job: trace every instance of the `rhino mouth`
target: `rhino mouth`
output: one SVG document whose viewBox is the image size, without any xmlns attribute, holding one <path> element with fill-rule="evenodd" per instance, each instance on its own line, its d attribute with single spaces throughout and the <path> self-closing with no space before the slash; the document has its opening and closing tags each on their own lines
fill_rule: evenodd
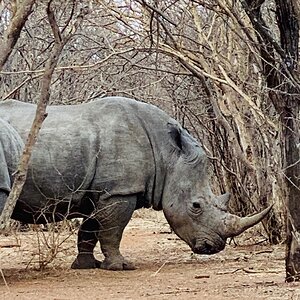
<svg viewBox="0 0 300 300">
<path fill-rule="evenodd" d="M 210 255 L 215 254 L 221 251 L 225 248 L 225 241 L 220 242 L 216 243 L 213 242 L 208 240 L 207 241 L 203 241 L 195 240 L 192 247 L 191 248 L 194 253 L 199 254 Z"/>
</svg>

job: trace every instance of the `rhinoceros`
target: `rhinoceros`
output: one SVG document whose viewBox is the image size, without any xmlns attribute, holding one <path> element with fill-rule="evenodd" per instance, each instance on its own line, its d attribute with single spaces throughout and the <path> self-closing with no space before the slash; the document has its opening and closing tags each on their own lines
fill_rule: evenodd
<svg viewBox="0 0 300 300">
<path fill-rule="evenodd" d="M 0 215 L 4 207 L 8 194 L 10 193 L 13 180 L 13 174 L 17 167 L 19 159 L 23 150 L 24 144 L 20 136 L 14 128 L 8 123 L 3 119 L 0 118 Z"/>
<path fill-rule="evenodd" d="M 32 155 L 28 176 L 22 193 L 13 212 L 13 218 L 26 223 L 43 223 L 81 217 L 83 221 L 78 233 L 78 254 L 71 268 L 100 268 L 112 270 L 129 270 L 134 268 L 132 263 L 124 259 L 120 252 L 119 247 L 123 232 L 135 210 L 144 207 L 163 211 L 168 222 L 176 234 L 189 245 L 193 252 L 200 254 L 214 254 L 224 249 L 227 238 L 235 236 L 262 220 L 269 213 L 270 207 L 252 216 L 240 217 L 227 212 L 228 194 L 215 197 L 210 187 L 207 169 L 208 159 L 202 147 L 181 125 L 158 107 L 131 99 L 120 97 L 108 97 L 88 103 L 75 105 L 50 106 L 47 108 L 48 116 L 44 122 Z M 24 140 L 28 133 L 36 111 L 36 105 L 12 100 L 7 100 L 0 103 L 0 117 L 5 117 Z M 104 258 L 103 263 L 94 258 L 94 248 L 99 240 Z M 6 196 L 11 182 L 5 176 L 0 184 L 0 193 Z"/>
</svg>

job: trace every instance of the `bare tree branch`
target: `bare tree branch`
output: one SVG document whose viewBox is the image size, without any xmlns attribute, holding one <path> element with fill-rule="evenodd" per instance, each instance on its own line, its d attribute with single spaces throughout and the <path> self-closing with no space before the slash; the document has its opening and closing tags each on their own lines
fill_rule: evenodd
<svg viewBox="0 0 300 300">
<path fill-rule="evenodd" d="M 5 32 L 2 44 L 0 48 L 0 71 L 1 71 L 8 58 L 12 51 L 20 35 L 22 29 L 28 17 L 32 11 L 32 7 L 36 0 L 25 0 L 18 4 L 17 5 L 15 13 L 12 18 L 11 22 L 9 26 Z"/>
<path fill-rule="evenodd" d="M 137 0 L 137 2 L 138 2 L 145 6 L 151 10 L 156 13 L 162 18 L 169 22 L 171 24 L 175 26 L 176 26 L 176 23 L 172 20 L 164 13 L 156 7 L 152 5 L 149 3 L 148 3 L 144 0 Z"/>
</svg>

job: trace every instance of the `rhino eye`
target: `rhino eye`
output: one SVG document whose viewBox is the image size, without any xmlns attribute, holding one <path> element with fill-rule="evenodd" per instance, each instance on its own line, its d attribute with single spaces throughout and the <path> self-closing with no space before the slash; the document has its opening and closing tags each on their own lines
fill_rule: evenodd
<svg viewBox="0 0 300 300">
<path fill-rule="evenodd" d="M 193 202 L 192 206 L 193 204 L 193 208 L 198 209 L 202 208 L 201 207 L 199 203 L 197 202 Z"/>
<path fill-rule="evenodd" d="M 193 201 L 190 206 L 190 210 L 189 208 L 188 212 L 190 216 L 190 217 L 195 218 L 197 219 L 203 212 L 201 204 L 199 201 Z"/>
</svg>

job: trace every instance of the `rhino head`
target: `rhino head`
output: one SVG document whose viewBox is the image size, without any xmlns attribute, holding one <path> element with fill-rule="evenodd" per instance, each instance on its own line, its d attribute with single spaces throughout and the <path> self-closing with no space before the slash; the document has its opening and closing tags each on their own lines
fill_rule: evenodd
<svg viewBox="0 0 300 300">
<path fill-rule="evenodd" d="M 212 193 L 207 172 L 207 157 L 204 151 L 194 139 L 184 130 L 173 124 L 169 124 L 169 131 L 172 144 L 172 152 L 169 157 L 171 161 L 166 179 L 162 203 L 163 211 L 168 222 L 177 235 L 188 244 L 195 253 L 200 254 L 214 254 L 224 249 L 227 237 L 232 237 L 238 235 L 259 222 L 267 215 L 271 208 L 270 207 L 254 215 L 241 218 L 228 212 L 227 207 L 230 195 L 226 194 L 220 196 L 216 196 Z"/>
</svg>

